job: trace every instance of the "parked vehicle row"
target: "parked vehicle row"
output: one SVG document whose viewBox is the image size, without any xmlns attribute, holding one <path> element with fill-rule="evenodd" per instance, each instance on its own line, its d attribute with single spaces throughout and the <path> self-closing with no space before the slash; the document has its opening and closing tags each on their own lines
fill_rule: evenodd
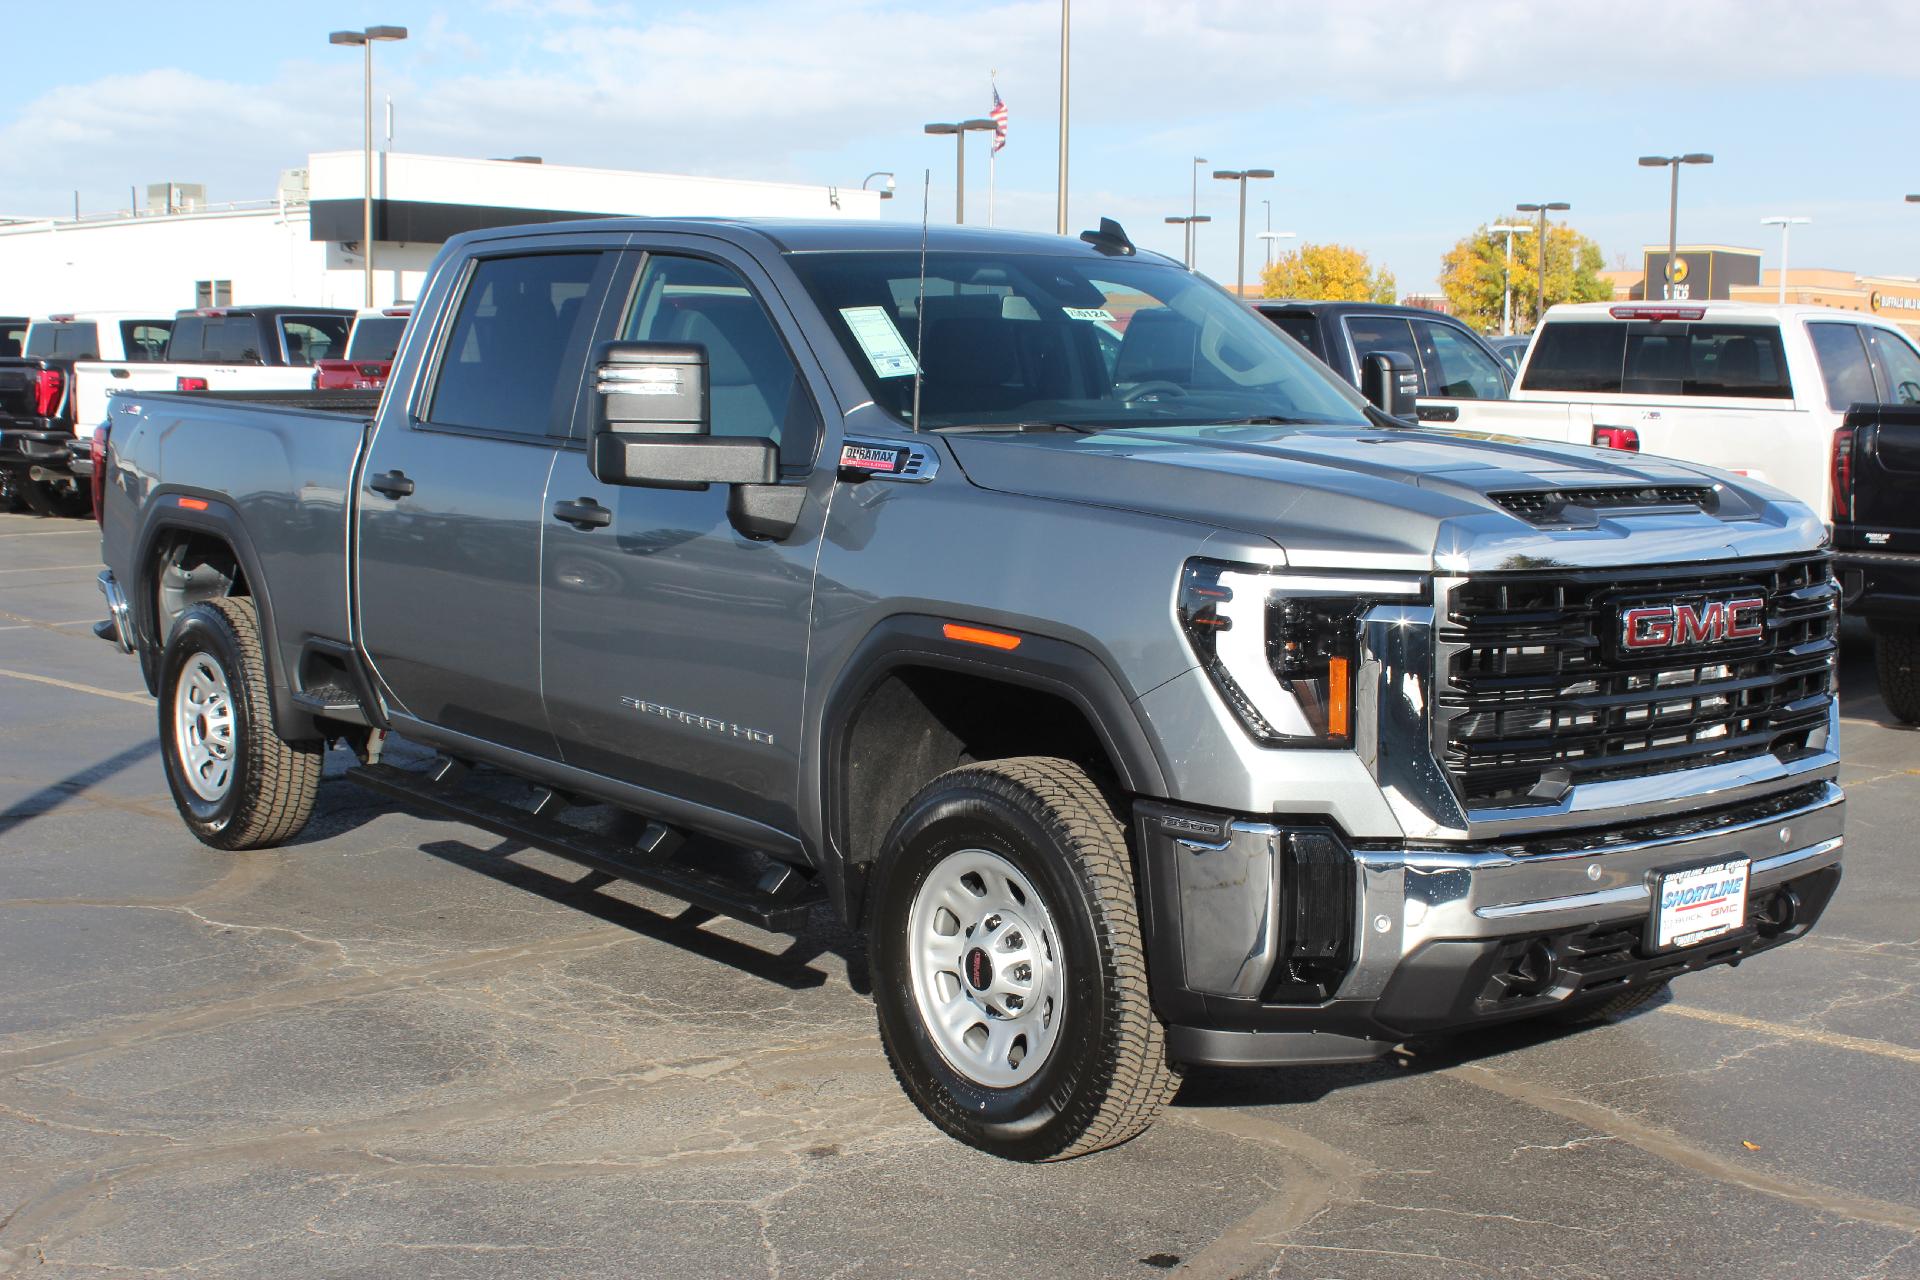
<svg viewBox="0 0 1920 1280">
<path fill-rule="evenodd" d="M 1641 1005 L 1681 973 L 1744 962 L 1813 928 L 1838 885 L 1843 836 L 1834 676 L 1838 595 L 1818 514 L 1775 488 L 1652 455 L 1429 430 L 1388 415 L 1218 287 L 1104 224 L 1080 239 L 899 224 L 617 219 L 467 233 L 438 255 L 384 392 L 118 394 L 100 467 L 106 634 L 136 656 L 158 709 L 164 770 L 183 822 L 211 847 L 251 850 L 292 840 L 311 813 L 329 740 L 354 748 L 367 787 L 772 929 L 799 928 L 819 903 L 867 935 L 881 1043 L 909 1097 L 943 1130 L 998 1156 L 1052 1160 L 1123 1142 L 1149 1125 L 1188 1064 L 1247 1066 L 1371 1060 L 1409 1036 L 1536 1017 L 1589 1022 Z M 463 783 L 482 763 L 535 784 L 523 806 Z M 388 731 L 444 753 L 424 774 L 381 762 Z M 615 805 L 639 822 L 563 822 L 571 804 Z M 1380 352 L 1395 385 L 1414 369 Z"/>
</svg>

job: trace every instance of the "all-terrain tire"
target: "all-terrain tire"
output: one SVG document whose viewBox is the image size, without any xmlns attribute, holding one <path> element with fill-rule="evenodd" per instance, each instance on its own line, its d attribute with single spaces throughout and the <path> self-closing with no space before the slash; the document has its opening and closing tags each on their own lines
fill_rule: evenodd
<svg viewBox="0 0 1920 1280">
<path fill-rule="evenodd" d="M 159 725 L 166 775 L 176 806 L 190 830 L 204 843 L 223 850 L 265 849 L 284 843 L 303 829 L 312 811 L 323 768 L 324 742 L 285 742 L 274 732 L 262 643 L 255 606 L 251 599 L 228 597 L 199 602 L 180 614 L 162 656 L 159 686 Z M 192 703 L 183 701 L 182 682 L 216 691 L 196 718 Z M 221 727 L 217 735 L 207 734 L 210 719 Z M 195 753 L 194 742 L 213 742 Z M 195 755 L 201 766 L 196 784 Z"/>
<path fill-rule="evenodd" d="M 1920 724 L 1920 625 L 1910 624 L 1883 624 L 1875 628 L 1875 650 L 1879 693 L 1884 703 L 1895 718 L 1907 724 Z"/>
<path fill-rule="evenodd" d="M 1668 980 L 1661 980 L 1632 986 L 1605 999 L 1578 1004 L 1555 1011 L 1551 1016 L 1552 1020 L 1564 1026 L 1588 1026 L 1620 1019 L 1640 1009 L 1665 993 L 1668 988 Z"/>
<path fill-rule="evenodd" d="M 868 902 L 875 997 L 881 1038 L 893 1071 L 910 1098 L 935 1125 L 969 1145 L 1003 1158 L 1028 1161 L 1060 1160 L 1120 1144 L 1143 1132 L 1178 1088 L 1178 1068 L 1168 1060 L 1163 1027 L 1151 1008 L 1135 887 L 1124 825 L 1097 784 L 1079 766 L 1054 757 L 1022 757 L 960 767 L 933 780 L 904 807 L 884 842 Z M 1040 904 L 1015 894 L 1035 933 L 1049 933 L 1061 960 L 1059 1025 L 1041 1033 L 1050 1038 L 1031 1075 L 1000 1087 L 956 1066 L 931 1029 L 916 982 L 911 920 L 938 872 L 961 857 L 1013 868 L 1006 879 L 1030 887 Z"/>
</svg>

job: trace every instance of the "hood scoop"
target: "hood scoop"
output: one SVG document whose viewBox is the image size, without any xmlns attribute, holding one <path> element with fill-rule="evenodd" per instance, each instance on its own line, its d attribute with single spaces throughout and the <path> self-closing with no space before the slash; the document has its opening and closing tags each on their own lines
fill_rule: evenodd
<svg viewBox="0 0 1920 1280">
<path fill-rule="evenodd" d="M 1600 512 L 1616 513 L 1681 509 L 1700 511 L 1712 515 L 1723 514 L 1723 505 L 1740 501 L 1718 486 L 1698 485 L 1661 485 L 1621 486 L 1542 489 L 1488 493 L 1489 500 L 1511 513 L 1539 526 L 1593 524 Z"/>
</svg>

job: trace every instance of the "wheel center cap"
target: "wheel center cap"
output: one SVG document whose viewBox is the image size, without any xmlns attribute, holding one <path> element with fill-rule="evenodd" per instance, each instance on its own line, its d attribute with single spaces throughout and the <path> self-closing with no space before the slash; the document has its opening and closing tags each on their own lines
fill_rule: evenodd
<svg viewBox="0 0 1920 1280">
<path fill-rule="evenodd" d="M 994 970 L 991 960 L 984 949 L 975 947 L 964 956 L 964 971 L 968 986 L 977 991 L 983 991 L 989 988 L 993 982 Z"/>
</svg>

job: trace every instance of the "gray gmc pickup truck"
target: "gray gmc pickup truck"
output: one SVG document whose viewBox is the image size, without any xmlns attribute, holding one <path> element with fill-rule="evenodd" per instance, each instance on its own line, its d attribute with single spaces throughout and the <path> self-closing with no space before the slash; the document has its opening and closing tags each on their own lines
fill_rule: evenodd
<svg viewBox="0 0 1920 1280">
<path fill-rule="evenodd" d="M 1409 1037 L 1537 1016 L 1593 1021 L 1642 1004 L 1679 973 L 1742 960 L 1805 934 L 1837 888 L 1842 838 L 1834 677 L 1837 589 L 1815 513 L 1761 484 L 1647 456 L 1430 433 L 1381 412 L 1228 294 L 1105 224 L 1077 240 L 957 227 L 612 219 L 467 234 L 441 253 L 383 395 L 117 395 L 103 473 L 105 633 L 137 656 L 157 701 L 166 772 L 185 823 L 210 846 L 244 850 L 288 841 L 309 817 L 329 742 L 360 754 L 353 778 L 385 793 L 773 930 L 798 929 L 822 903 L 866 937 L 882 1043 L 907 1094 L 950 1135 L 1009 1159 L 1055 1159 L 1118 1144 L 1146 1128 L 1188 1065 L 1361 1062 Z M 427 771 L 381 761 L 390 732 L 441 753 Z"/>
</svg>

